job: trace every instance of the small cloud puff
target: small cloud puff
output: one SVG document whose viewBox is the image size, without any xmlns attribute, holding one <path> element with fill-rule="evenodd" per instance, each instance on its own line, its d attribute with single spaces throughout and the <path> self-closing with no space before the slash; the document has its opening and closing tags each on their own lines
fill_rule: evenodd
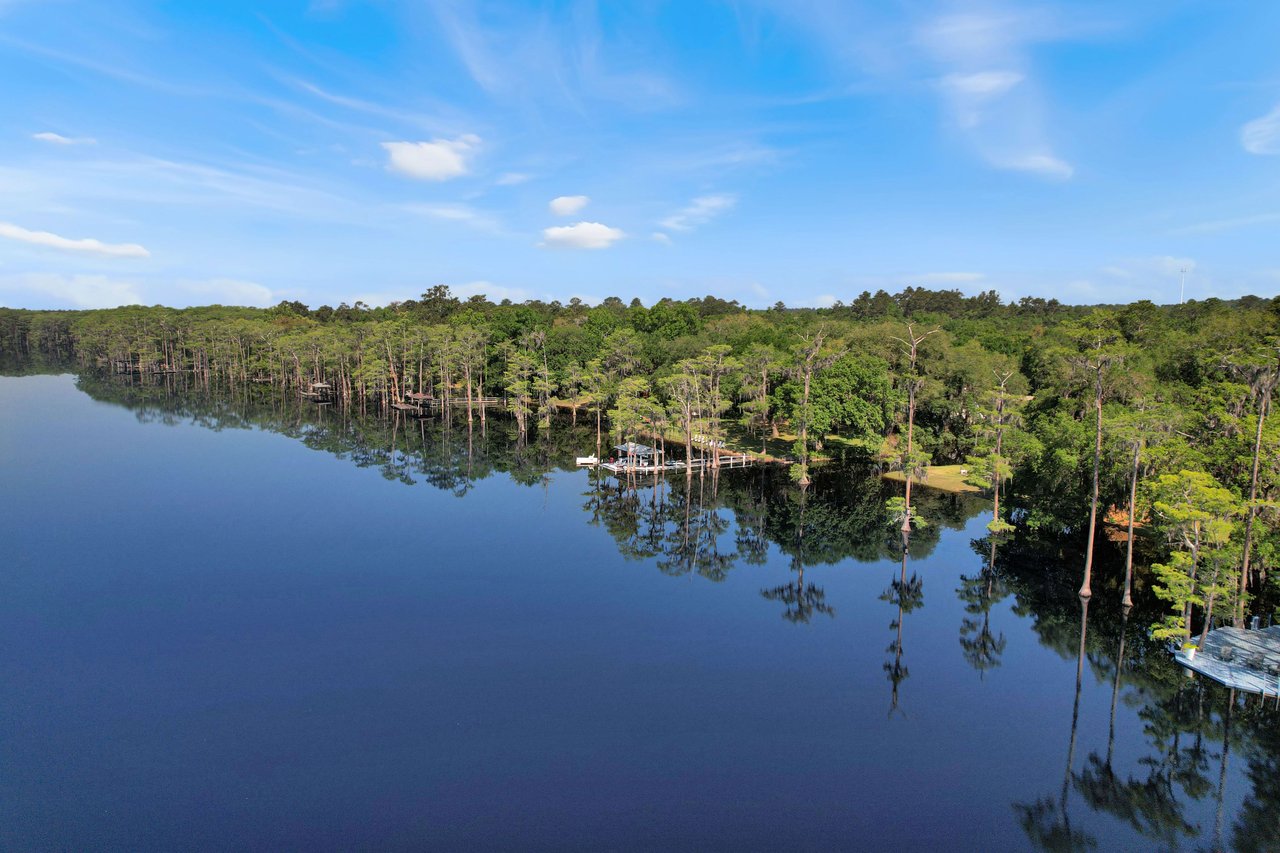
<svg viewBox="0 0 1280 853">
<path fill-rule="evenodd" d="M 144 258 L 150 257 L 150 251 L 138 244 L 109 244 L 92 238 L 74 239 L 43 231 L 33 231 L 10 223 L 0 222 L 0 237 L 59 250 L 95 254 L 108 257 Z"/>
<path fill-rule="evenodd" d="M 552 213 L 559 216 L 570 216 L 579 212 L 590 202 L 589 197 L 584 195 L 556 197 L 549 202 L 549 208 Z"/>
<path fill-rule="evenodd" d="M 468 174 L 470 170 L 469 158 L 480 145 L 482 139 L 472 134 L 467 134 L 454 139 L 435 139 L 429 142 L 385 142 L 380 144 L 389 154 L 388 168 L 414 178 L 435 181 L 442 181 Z"/>
<path fill-rule="evenodd" d="M 625 236 L 623 231 L 600 223 L 583 221 L 569 226 L 550 227 L 543 230 L 544 241 L 541 245 L 553 248 L 593 249 L 605 249 Z"/>
</svg>

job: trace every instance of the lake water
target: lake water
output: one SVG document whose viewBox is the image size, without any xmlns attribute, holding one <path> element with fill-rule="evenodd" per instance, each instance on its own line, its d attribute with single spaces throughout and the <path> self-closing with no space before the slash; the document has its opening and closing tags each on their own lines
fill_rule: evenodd
<svg viewBox="0 0 1280 853">
<path fill-rule="evenodd" d="M 634 487 L 572 467 L 572 456 L 593 450 L 594 432 L 559 426 L 522 447 L 505 419 L 436 421 L 363 421 L 296 401 L 237 401 L 160 385 L 64 375 L 0 378 L 0 679 L 0 845 L 3 849 L 951 849 L 1275 849 L 1280 843 L 1280 716 L 1183 676 L 1145 635 L 1153 604 L 1121 619 L 1113 568 L 1102 567 L 1082 644 L 1077 559 L 1018 541 L 1001 544 L 991 565 L 987 503 L 922 491 L 921 513 L 933 524 L 915 537 L 905 567 L 882 508 L 892 489 L 860 469 L 828 466 L 804 494 L 780 470 L 756 469 Z"/>
</svg>

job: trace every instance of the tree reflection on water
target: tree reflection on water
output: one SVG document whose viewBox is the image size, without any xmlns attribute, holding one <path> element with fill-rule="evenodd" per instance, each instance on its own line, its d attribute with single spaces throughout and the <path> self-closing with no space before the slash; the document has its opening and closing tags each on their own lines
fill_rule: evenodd
<svg viewBox="0 0 1280 853">
<path fill-rule="evenodd" d="M 1102 575 L 1091 605 L 1075 597 L 1076 561 L 1066 558 L 1071 545 L 1021 529 L 998 541 L 988 534 L 974 541 L 975 571 L 961 573 L 955 597 L 964 608 L 958 635 L 963 659 L 983 679 L 1001 666 L 1009 641 L 991 622 L 1008 598 L 1015 616 L 1027 619 L 1039 643 L 1076 663 L 1062 785 L 1037 798 L 1013 803 L 1013 816 L 1038 850 L 1081 850 L 1108 844 L 1095 830 L 1103 816 L 1161 848 L 1176 848 L 1185 838 L 1219 849 L 1280 850 L 1280 710 L 1256 697 L 1236 695 L 1209 682 L 1189 680 L 1145 630 L 1161 606 L 1139 587 L 1133 610 L 1119 607 L 1120 589 Z M 725 581 L 737 567 L 764 567 L 775 553 L 788 557 L 792 580 L 759 591 L 791 624 L 838 616 L 810 570 L 842 563 L 894 564 L 894 574 L 879 598 L 894 609 L 883 669 L 891 686 L 890 713 L 901 712 L 901 687 L 910 674 L 905 651 L 907 617 L 924 608 L 924 578 L 907 566 L 930 555 L 945 530 L 958 531 L 987 506 L 983 500 L 923 489 L 913 498 L 918 512 L 933 523 L 911 533 L 909 542 L 884 533 L 884 487 L 871 471 L 849 466 L 815 468 L 808 489 L 797 488 L 781 467 L 622 482 L 595 470 L 586 472 L 581 504 L 586 522 L 607 531 L 622 556 L 652 565 L 666 575 Z M 595 442 L 594 428 L 558 424 L 522 437 L 508 418 L 368 418 L 254 389 L 220 396 L 187 388 L 179 374 L 145 379 L 83 374 L 77 386 L 92 398 L 129 408 L 141 422 L 196 425 L 211 430 L 266 429 L 407 486 L 423 485 L 464 497 L 485 479 L 502 475 L 523 486 L 547 486 L 555 472 L 573 470 L 574 456 Z M 1110 693 L 1107 721 L 1082 719 L 1086 667 Z M 1105 750 L 1092 750 L 1075 766 L 1081 732 L 1105 732 Z M 1132 708 L 1139 726 L 1117 727 L 1119 708 Z M 1247 784 L 1239 809 L 1230 813 L 1232 785 Z M 1188 817 L 1198 805 L 1201 822 Z"/>
</svg>

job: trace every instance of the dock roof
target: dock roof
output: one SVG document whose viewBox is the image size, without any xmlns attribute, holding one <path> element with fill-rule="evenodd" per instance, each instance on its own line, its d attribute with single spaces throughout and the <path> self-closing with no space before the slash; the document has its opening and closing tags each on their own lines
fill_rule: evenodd
<svg viewBox="0 0 1280 853">
<path fill-rule="evenodd" d="M 625 455 L 643 456 L 654 455 L 656 452 L 654 448 L 633 442 L 617 445 L 613 448 L 618 454 Z"/>
</svg>

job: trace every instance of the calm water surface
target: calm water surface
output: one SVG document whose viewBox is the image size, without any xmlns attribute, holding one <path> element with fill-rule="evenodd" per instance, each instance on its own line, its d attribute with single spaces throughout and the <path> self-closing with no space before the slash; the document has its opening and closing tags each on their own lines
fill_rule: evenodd
<svg viewBox="0 0 1280 853">
<path fill-rule="evenodd" d="M 351 848 L 784 849 L 1271 849 L 1277 842 L 1277 716 L 1253 703 L 1230 704 L 1226 692 L 1184 679 L 1145 637 L 1146 612 L 1122 622 L 1105 573 L 1087 619 L 1083 661 L 1076 570 L 1014 541 L 990 557 L 985 503 L 926 494 L 922 511 L 932 522 L 904 564 L 883 519 L 884 486 L 855 469 L 828 468 L 805 495 L 775 471 L 730 472 L 686 487 L 683 478 L 631 490 L 570 465 L 594 437 L 563 429 L 521 448 L 501 418 L 468 435 L 465 422 L 344 422 L 339 413 L 282 401 L 268 406 L 66 375 L 0 378 L 0 678 L 0 847 L 7 849 L 347 849 Z"/>
</svg>

